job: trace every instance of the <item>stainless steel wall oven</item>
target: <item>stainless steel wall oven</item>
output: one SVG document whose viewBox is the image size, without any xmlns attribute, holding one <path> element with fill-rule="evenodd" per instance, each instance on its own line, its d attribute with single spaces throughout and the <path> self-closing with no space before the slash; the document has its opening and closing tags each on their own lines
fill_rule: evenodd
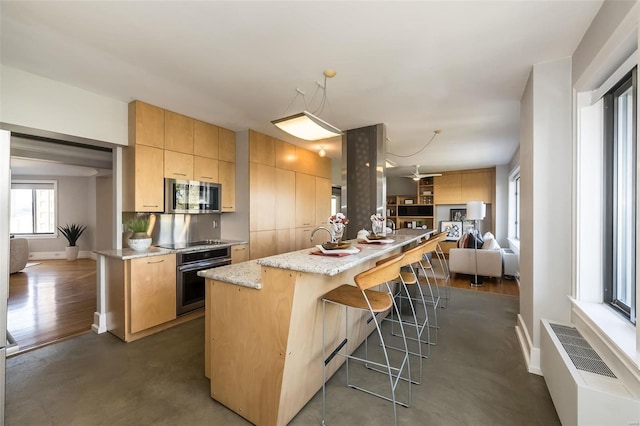
<svg viewBox="0 0 640 426">
<path fill-rule="evenodd" d="M 177 278 L 176 282 L 177 288 L 177 315 L 181 315 L 199 308 L 204 307 L 205 301 L 205 279 L 197 275 L 198 271 L 204 270 L 226 265 L 231 264 L 230 250 L 229 246 L 224 248 L 208 249 L 200 251 L 181 253 L 177 253 Z"/>
</svg>

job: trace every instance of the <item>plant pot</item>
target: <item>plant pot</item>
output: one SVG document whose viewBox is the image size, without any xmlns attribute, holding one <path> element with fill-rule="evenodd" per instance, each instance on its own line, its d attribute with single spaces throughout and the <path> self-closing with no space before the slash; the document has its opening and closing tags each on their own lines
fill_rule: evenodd
<svg viewBox="0 0 640 426">
<path fill-rule="evenodd" d="M 79 250 L 79 246 L 66 246 L 65 249 L 66 258 L 68 261 L 72 261 L 77 259 Z"/>
<path fill-rule="evenodd" d="M 152 239 L 146 233 L 142 232 L 137 232 L 132 235 L 127 241 L 129 246 L 132 250 L 139 251 L 143 251 L 148 249 L 151 245 Z"/>
</svg>

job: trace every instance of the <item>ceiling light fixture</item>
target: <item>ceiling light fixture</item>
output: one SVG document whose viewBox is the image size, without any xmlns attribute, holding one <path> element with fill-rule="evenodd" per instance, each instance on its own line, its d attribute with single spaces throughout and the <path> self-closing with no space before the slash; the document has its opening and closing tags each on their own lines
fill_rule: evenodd
<svg viewBox="0 0 640 426">
<path fill-rule="evenodd" d="M 326 156 L 326 152 L 324 148 L 324 145 L 321 145 L 318 154 L 320 157 L 324 157 Z"/>
<path fill-rule="evenodd" d="M 322 90 L 323 94 L 320 104 L 317 109 L 312 112 L 306 111 L 306 100 L 305 103 L 305 110 L 299 113 L 288 116 L 278 119 L 272 121 L 272 124 L 284 131 L 298 138 L 308 140 L 319 140 L 342 135 L 341 130 L 325 121 L 321 119 L 316 115 L 322 112 L 327 101 L 327 78 L 333 78 L 336 74 L 335 70 L 328 69 L 323 72 L 324 78 L 324 85 L 317 81 L 317 86 Z M 304 98 L 305 93 L 298 88 L 296 88 L 297 93 L 289 106 L 293 103 L 300 94 Z"/>
</svg>

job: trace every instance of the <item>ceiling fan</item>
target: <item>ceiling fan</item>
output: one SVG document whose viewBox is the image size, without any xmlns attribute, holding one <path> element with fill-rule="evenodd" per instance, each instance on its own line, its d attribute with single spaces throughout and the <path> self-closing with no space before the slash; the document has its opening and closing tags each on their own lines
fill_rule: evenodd
<svg viewBox="0 0 640 426">
<path fill-rule="evenodd" d="M 422 178 L 438 176 L 442 176 L 442 174 L 440 173 L 420 173 L 419 170 L 420 165 L 415 165 L 415 170 L 411 175 L 405 176 L 403 177 L 411 178 L 415 181 L 417 181 L 421 179 Z"/>
</svg>

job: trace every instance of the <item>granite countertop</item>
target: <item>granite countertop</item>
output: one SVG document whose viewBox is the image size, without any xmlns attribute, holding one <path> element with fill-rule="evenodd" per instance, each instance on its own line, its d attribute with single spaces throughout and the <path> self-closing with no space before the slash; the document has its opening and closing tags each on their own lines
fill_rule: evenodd
<svg viewBox="0 0 640 426">
<path fill-rule="evenodd" d="M 433 230 L 414 230 L 408 234 L 402 232 L 389 236 L 395 242 L 387 244 L 369 244 L 359 243 L 351 239 L 352 245 L 361 249 L 359 253 L 342 257 L 314 255 L 309 254 L 317 248 L 310 248 L 249 261 L 202 271 L 198 272 L 198 275 L 206 278 L 255 289 L 261 289 L 261 267 L 265 266 L 302 272 L 334 276 L 368 260 L 379 257 L 400 247 L 407 245 L 433 233 Z"/>
<path fill-rule="evenodd" d="M 94 253 L 107 257 L 117 258 L 123 260 L 168 254 L 175 253 L 185 253 L 220 248 L 228 247 L 241 244 L 247 244 L 247 241 L 237 240 L 218 240 L 219 242 L 209 245 L 202 245 L 185 248 L 171 249 L 153 246 L 144 251 L 137 251 L 127 248 L 120 249 L 100 250 L 95 251 Z"/>
<path fill-rule="evenodd" d="M 231 265 L 224 266 L 206 270 L 200 271 L 199 270 L 198 275 L 205 278 L 229 283 L 255 289 L 261 289 L 261 267 L 256 260 L 252 260 Z"/>
</svg>

